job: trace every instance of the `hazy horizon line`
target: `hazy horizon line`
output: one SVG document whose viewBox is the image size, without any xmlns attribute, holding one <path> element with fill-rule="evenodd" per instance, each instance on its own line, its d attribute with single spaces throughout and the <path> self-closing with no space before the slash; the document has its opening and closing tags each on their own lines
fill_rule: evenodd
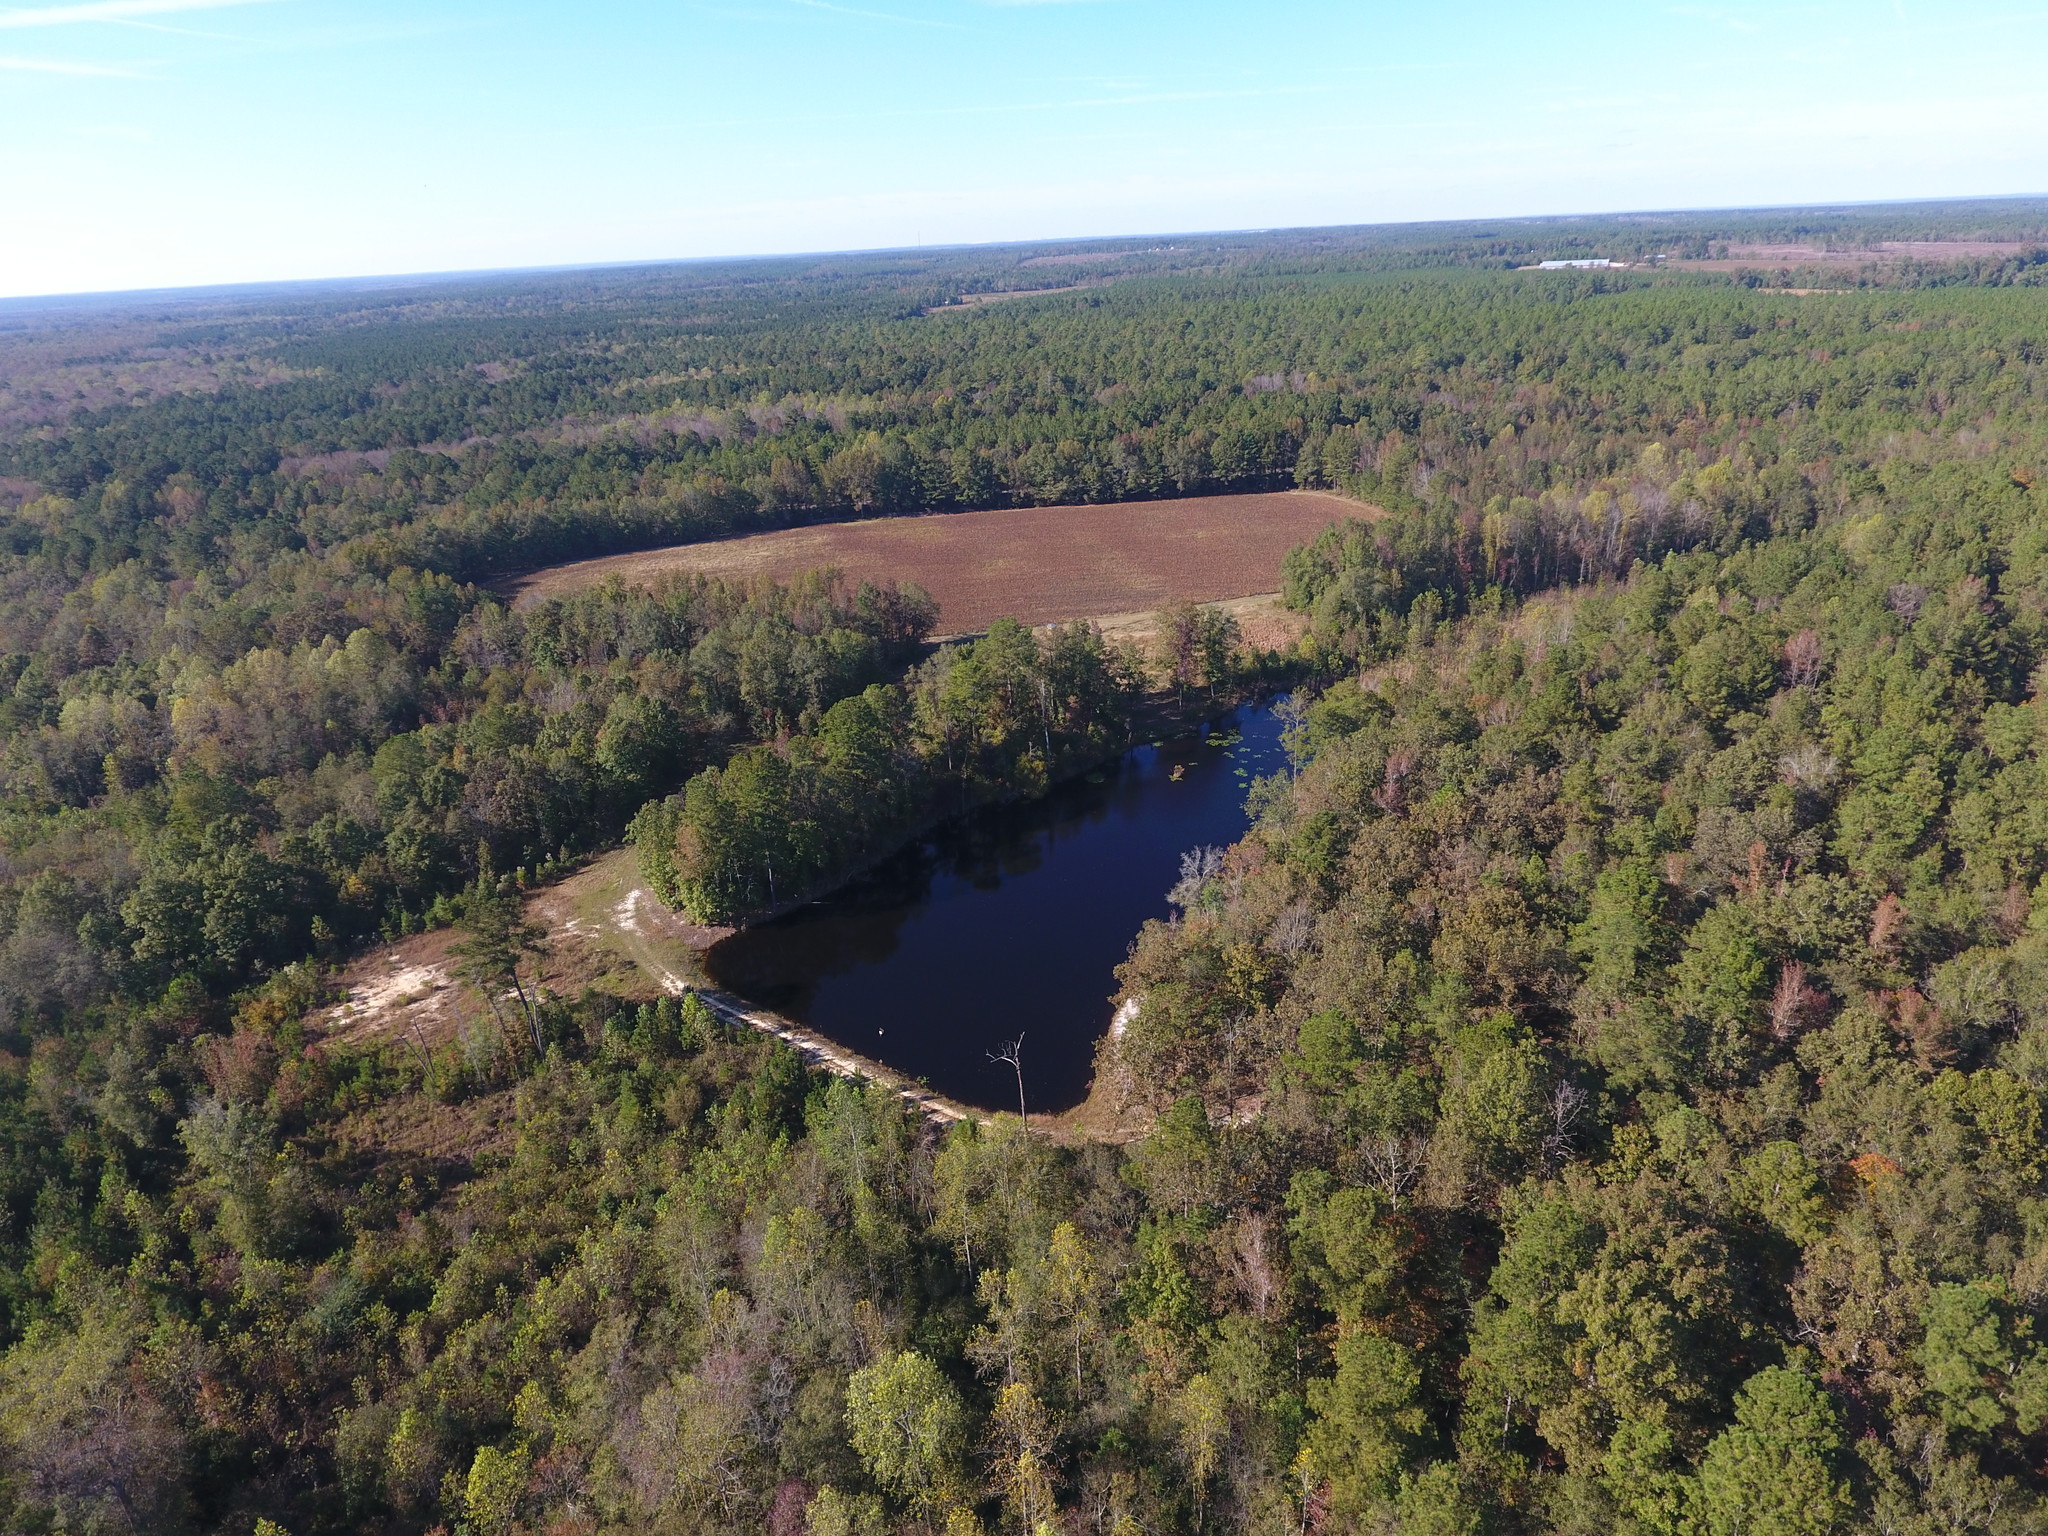
<svg viewBox="0 0 2048 1536">
<path fill-rule="evenodd" d="M 670 256 L 380 273 L 343 273 L 307 278 L 256 279 L 221 283 L 0 295 L 0 309 L 252 296 L 287 290 L 390 287 L 478 279 L 702 265 L 1031 248 L 1184 239 L 1209 239 L 1499 224 L 1527 224 L 1625 218 L 1671 218 L 1717 214 L 1819 213 L 1868 209 L 1934 207 L 1989 203 L 2048 202 L 2048 191 L 1875 199 L 1593 210 L 1536 214 L 1501 214 L 1425 220 L 1396 220 L 1054 236 L 1002 240 L 782 250 L 699 256 Z"/>
</svg>

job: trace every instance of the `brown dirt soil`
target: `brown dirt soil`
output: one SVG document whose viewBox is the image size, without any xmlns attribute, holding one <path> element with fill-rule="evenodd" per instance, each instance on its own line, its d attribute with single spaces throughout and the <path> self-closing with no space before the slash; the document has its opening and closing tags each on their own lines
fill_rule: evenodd
<svg viewBox="0 0 2048 1536">
<path fill-rule="evenodd" d="M 1058 253 L 1029 257 L 1019 261 L 1019 266 L 1024 268 L 1113 262 L 1122 258 L 1146 253 L 1126 251 L 1085 251 L 1081 252 Z"/>
<path fill-rule="evenodd" d="M 1047 288 L 978 292 L 959 295 L 949 304 L 926 309 L 925 314 L 942 314 L 948 311 L 1020 299 L 1078 292 L 1097 287 L 1107 286 L 1107 281 L 1097 281 Z"/>
<path fill-rule="evenodd" d="M 1034 624 L 1146 612 L 1173 600 L 1215 601 L 1274 591 L 1285 552 L 1339 518 L 1383 516 L 1380 509 L 1324 492 L 1287 491 L 1128 503 L 997 510 L 829 524 L 580 562 L 543 570 L 504 584 L 518 607 L 573 592 L 614 576 L 635 584 L 683 572 L 784 579 L 804 570 L 833 566 L 851 579 L 917 581 L 940 602 L 940 630 L 950 634 L 975 633 L 1004 614 Z"/>
<path fill-rule="evenodd" d="M 1943 241 L 1935 242 L 1885 242 L 1869 248 L 1828 250 L 1796 244 L 1731 245 L 1728 257 L 1712 259 L 1674 259 L 1661 263 L 1665 268 L 1702 271 L 1741 271 L 1763 266 L 1782 267 L 1883 265 L 1909 260 L 1937 262 L 2017 254 L 2033 248 L 2033 243 L 1992 241 Z"/>
<path fill-rule="evenodd" d="M 452 976 L 449 948 L 456 935 L 442 930 L 409 937 L 374 949 L 354 959 L 342 972 L 343 1001 L 316 1014 L 313 1024 L 327 1039 L 351 1045 L 365 1045 L 381 1041 L 424 1040 L 436 1045 L 452 1037 L 466 1017 L 483 1011 L 482 1000 Z"/>
<path fill-rule="evenodd" d="M 703 982 L 693 956 L 730 930 L 698 928 L 669 912 L 641 886 L 633 850 L 621 848 L 592 861 L 578 872 L 533 892 L 525 902 L 525 917 L 546 930 L 546 953 L 540 967 L 545 985 L 557 995 L 574 996 L 588 985 L 639 1001 Z M 455 978 L 450 948 L 458 934 L 439 929 L 373 948 L 350 962 L 339 977 L 344 1000 L 317 1013 L 311 1024 L 327 1039 L 351 1045 L 424 1041 L 433 1048 L 455 1037 L 465 1024 L 487 1018 L 486 1000 L 473 987 Z"/>
<path fill-rule="evenodd" d="M 1258 650 L 1285 650 L 1308 632 L 1308 616 L 1285 609 L 1279 591 L 1217 601 L 1212 606 L 1231 615 L 1237 621 L 1244 643 Z M 1133 641 L 1148 652 L 1153 651 L 1158 628 L 1156 608 L 1123 613 L 1091 616 L 1108 639 Z"/>
<path fill-rule="evenodd" d="M 1886 253 L 1911 259 L 1942 260 L 1979 256 L 1995 256 L 2016 254 L 2035 248 L 2040 242 L 2020 241 L 1960 241 L 1903 242 L 1885 242 L 1881 247 Z"/>
</svg>

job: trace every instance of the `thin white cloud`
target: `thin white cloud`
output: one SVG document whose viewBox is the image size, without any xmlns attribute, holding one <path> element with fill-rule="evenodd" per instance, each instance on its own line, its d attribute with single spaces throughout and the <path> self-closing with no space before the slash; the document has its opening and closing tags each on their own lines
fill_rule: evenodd
<svg viewBox="0 0 2048 1536">
<path fill-rule="evenodd" d="M 965 30 L 955 23 L 870 10 L 834 3 L 829 0 L 790 0 L 791 3 L 805 7 L 859 18 L 954 31 Z"/>
<path fill-rule="evenodd" d="M 1746 17 L 1734 14 L 1721 8 L 1695 5 L 1673 5 L 1668 8 L 1668 13 L 1675 16 L 1718 24 L 1734 32 L 1745 35 L 1759 33 L 1762 29 L 1760 24 Z"/>
<path fill-rule="evenodd" d="M 81 4 L 0 10 L 0 30 L 96 23 L 121 23 L 144 17 L 268 2 L 264 0 L 89 0 Z"/>
<path fill-rule="evenodd" d="M 0 71 L 13 71 L 78 76 L 125 78 L 140 78 L 137 71 L 120 67 L 27 58 L 0 57 Z"/>
<path fill-rule="evenodd" d="M 120 18 L 115 24 L 131 29 L 170 36 L 195 38 L 209 41 L 248 42 L 248 38 L 238 34 L 210 31 L 130 18 Z"/>
</svg>

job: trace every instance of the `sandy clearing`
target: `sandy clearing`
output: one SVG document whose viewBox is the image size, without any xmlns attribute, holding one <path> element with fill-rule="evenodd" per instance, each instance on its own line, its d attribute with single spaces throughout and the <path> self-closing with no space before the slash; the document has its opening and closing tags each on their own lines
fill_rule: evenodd
<svg viewBox="0 0 2048 1536">
<path fill-rule="evenodd" d="M 1812 246 L 1793 244 L 1765 244 L 1731 245 L 1726 256 L 1708 259 L 1670 258 L 1660 265 L 1674 270 L 1735 272 L 1753 270 L 1760 266 L 1787 267 L 1890 265 L 1905 261 L 1941 262 L 2016 255 L 2037 247 L 2037 242 L 2003 241 L 1934 241 L 1930 242 L 1885 242 L 1866 248 L 1828 250 Z"/>
<path fill-rule="evenodd" d="M 346 967 L 342 974 L 343 1000 L 318 1015 L 318 1027 L 327 1038 L 353 1044 L 400 1038 L 437 1042 L 451 1036 L 465 1011 L 460 997 L 465 989 L 451 975 L 448 947 L 454 935 L 444 931 L 419 935 L 370 951 Z"/>
<path fill-rule="evenodd" d="M 732 1024 L 779 1037 L 815 1066 L 838 1075 L 882 1083 L 941 1124 L 987 1115 L 934 1092 L 925 1086 L 784 1017 L 707 986 L 696 954 L 731 930 L 695 926 L 667 909 L 641 884 L 634 851 L 626 847 L 596 858 L 578 872 L 530 895 L 524 911 L 548 932 L 547 952 L 540 968 L 549 991 L 569 997 L 591 984 L 633 1001 L 697 990 L 704 1002 Z M 317 1014 L 312 1022 L 326 1039 L 358 1045 L 404 1043 L 408 1049 L 437 1048 L 457 1036 L 466 1019 L 483 1016 L 481 998 L 449 973 L 450 930 L 397 940 L 360 957 L 343 972 L 344 1001 Z"/>
<path fill-rule="evenodd" d="M 731 930 L 697 927 L 670 912 L 641 886 L 634 851 L 627 847 L 596 858 L 575 873 L 528 895 L 525 916 L 546 930 L 547 950 L 538 968 L 543 985 L 558 995 L 571 996 L 592 983 L 641 998 L 679 994 L 703 980 L 694 963 L 695 953 Z M 455 977 L 450 949 L 458 934 L 445 929 L 399 939 L 356 956 L 341 972 L 342 1001 L 319 1011 L 309 1022 L 327 1039 L 354 1045 L 398 1043 L 436 1047 L 458 1036 L 464 1025 L 488 1017 L 486 1002 L 475 988 Z"/>
<path fill-rule="evenodd" d="M 587 985 L 634 1002 L 691 991 L 731 1024 L 775 1036 L 823 1071 L 884 1085 L 939 1125 L 969 1119 L 987 1122 L 993 1111 L 952 1100 L 885 1065 L 777 1013 L 710 986 L 699 961 L 700 951 L 732 930 L 696 926 L 666 908 L 643 886 L 633 849 L 621 848 L 595 858 L 574 874 L 532 893 L 525 914 L 548 930 L 544 984 L 558 996 L 575 996 Z M 307 1022 L 325 1039 L 355 1045 L 437 1049 L 488 1017 L 481 996 L 449 973 L 449 929 L 402 939 L 359 956 L 344 972 L 345 1001 L 315 1013 Z M 511 1095 L 501 1094 L 454 1111 L 405 1098 L 380 1107 L 369 1118 L 383 1127 L 367 1137 L 367 1145 L 398 1145 L 399 1128 L 407 1149 L 439 1156 L 465 1156 L 509 1143 Z M 1148 1117 L 1119 1103 L 1112 1086 L 1098 1080 L 1084 1104 L 1056 1115 L 1031 1114 L 1032 1129 L 1064 1142 L 1088 1140 L 1123 1142 L 1145 1133 Z"/>
<path fill-rule="evenodd" d="M 1217 601 L 1212 605 L 1236 619 L 1244 643 L 1258 650 L 1285 650 L 1308 632 L 1308 616 L 1285 609 L 1279 591 Z M 1091 616 L 1107 638 L 1134 642 L 1142 648 L 1151 649 L 1157 634 L 1157 609 Z"/>
<path fill-rule="evenodd" d="M 916 581 L 940 601 L 940 631 L 971 634 L 1004 614 L 1035 624 L 1144 612 L 1174 600 L 1209 602 L 1271 592 L 1278 587 L 1283 555 L 1336 519 L 1383 516 L 1379 509 L 1325 492 L 1287 491 L 1128 503 L 1008 509 L 827 524 L 556 566 L 504 584 L 519 607 L 570 593 L 615 576 L 634 584 L 686 572 L 784 580 L 804 570 L 834 565 L 852 579 Z"/>
<path fill-rule="evenodd" d="M 1073 293 L 1109 285 L 1108 279 L 1049 288 L 979 292 L 958 295 L 951 303 L 926 309 L 925 315 L 940 315 L 969 308 L 1014 300 Z"/>
</svg>

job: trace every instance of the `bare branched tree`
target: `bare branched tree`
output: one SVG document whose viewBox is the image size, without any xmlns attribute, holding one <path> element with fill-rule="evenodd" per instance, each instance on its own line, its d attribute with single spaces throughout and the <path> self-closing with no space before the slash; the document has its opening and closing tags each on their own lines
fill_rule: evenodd
<svg viewBox="0 0 2048 1536">
<path fill-rule="evenodd" d="M 1272 708 L 1272 714 L 1282 728 L 1281 740 L 1288 761 L 1290 778 L 1297 777 L 1306 759 L 1301 729 L 1308 716 L 1310 702 L 1303 691 L 1298 690 L 1281 698 Z"/>
<path fill-rule="evenodd" d="M 1274 923 L 1269 935 L 1269 944 L 1277 952 L 1290 955 L 1295 954 L 1306 948 L 1313 934 L 1314 919 L 1312 910 L 1307 903 L 1298 901 L 1283 910 Z"/>
<path fill-rule="evenodd" d="M 1284 1284 L 1273 1247 L 1269 1221 L 1264 1213 L 1255 1209 L 1246 1212 L 1236 1225 L 1229 1254 L 1230 1270 L 1235 1283 L 1257 1319 L 1262 1322 L 1269 1320 Z"/>
<path fill-rule="evenodd" d="M 1368 1141 L 1362 1150 L 1367 1169 L 1374 1183 L 1388 1198 L 1394 1209 L 1398 1210 L 1407 1193 L 1420 1177 L 1426 1164 L 1430 1145 L 1430 1137 L 1419 1133 L 1391 1134 Z"/>
<path fill-rule="evenodd" d="M 1788 1043 L 1807 1030 L 1825 1022 L 1829 999 L 1825 993 L 1809 985 L 1807 969 L 1801 961 L 1793 960 L 1784 964 L 1769 1004 L 1772 1037 L 1781 1043 Z"/>
<path fill-rule="evenodd" d="M 1815 630 L 1809 628 L 1799 631 L 1787 640 L 1783 649 L 1788 681 L 1792 687 L 1812 687 L 1819 679 L 1823 657 L 1823 647 Z"/>
<path fill-rule="evenodd" d="M 1575 1128 L 1590 1103 L 1590 1094 L 1583 1087 L 1562 1079 L 1554 1086 L 1547 1109 L 1550 1125 L 1544 1137 L 1542 1153 L 1545 1166 L 1553 1169 L 1567 1160 L 1573 1149 Z"/>
<path fill-rule="evenodd" d="M 1928 596 L 1928 588 L 1917 583 L 1901 582 L 1889 588 L 1886 596 L 1887 606 L 1910 625 L 1916 619 Z"/>
<path fill-rule="evenodd" d="M 1018 1091 L 1020 1120 L 1027 1120 L 1025 1094 L 1021 1063 L 1021 1049 L 1024 1036 L 1021 1032 L 1017 1038 L 1005 1043 L 999 1052 L 989 1053 L 989 1061 L 1011 1065 L 1015 1073 Z"/>
<path fill-rule="evenodd" d="M 1222 873 L 1224 862 L 1224 849 L 1213 845 L 1205 845 L 1182 853 L 1180 857 L 1180 878 L 1166 895 L 1170 904 L 1186 909 L 1194 907 L 1200 900 L 1209 883 Z"/>
</svg>

